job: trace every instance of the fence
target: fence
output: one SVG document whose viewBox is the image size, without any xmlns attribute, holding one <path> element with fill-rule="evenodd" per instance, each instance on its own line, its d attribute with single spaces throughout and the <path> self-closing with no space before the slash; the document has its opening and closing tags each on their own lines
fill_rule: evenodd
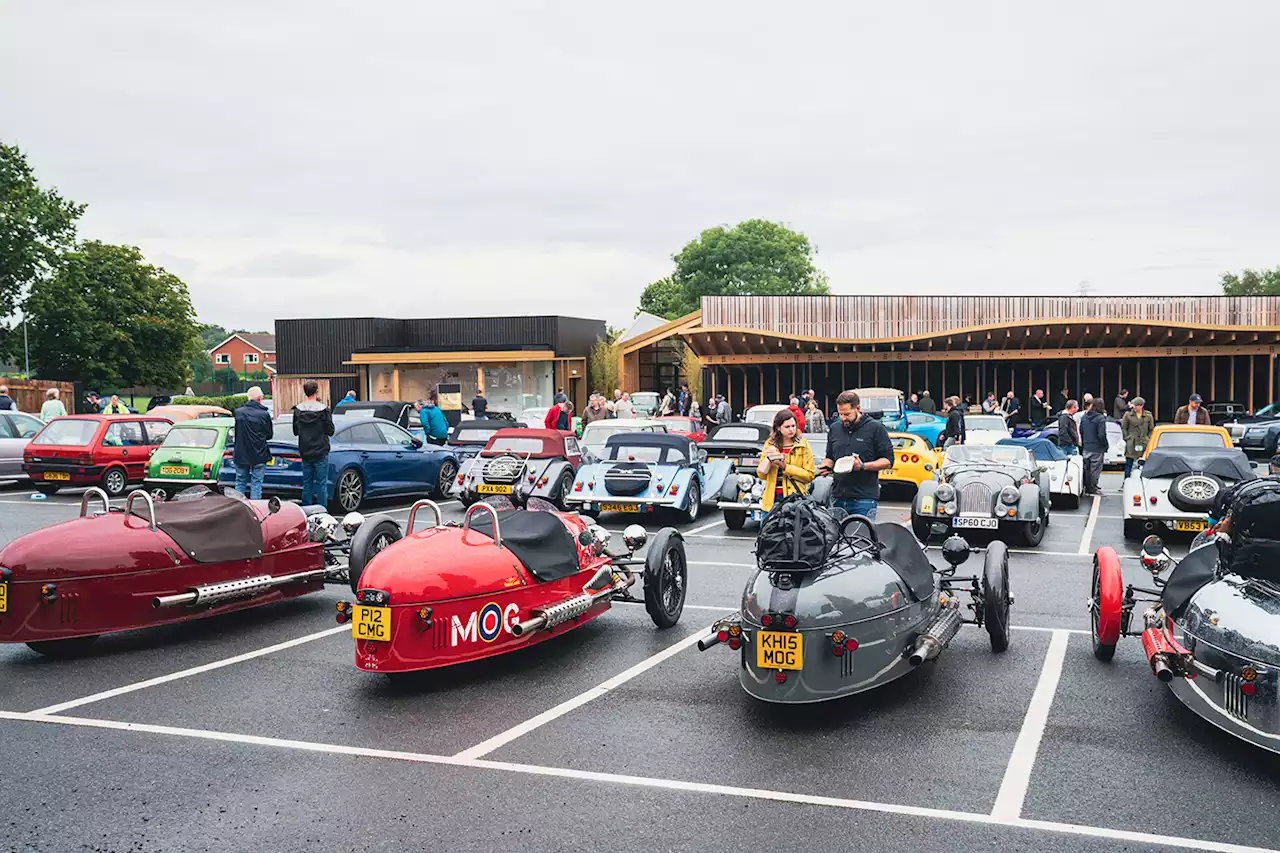
<svg viewBox="0 0 1280 853">
<path fill-rule="evenodd" d="M 74 412 L 78 393 L 77 384 L 72 382 L 49 380 L 21 379 L 0 380 L 0 384 L 8 386 L 10 397 L 14 399 L 18 410 L 35 414 L 39 413 L 46 398 L 45 394 L 49 388 L 57 388 L 63 401 L 69 412 Z"/>
<path fill-rule="evenodd" d="M 277 417 L 292 410 L 294 406 L 306 399 L 302 386 L 306 380 L 297 378 L 285 378 L 277 377 L 272 379 L 270 389 L 274 413 Z M 316 379 L 319 388 L 318 398 L 331 406 L 334 402 L 330 395 L 330 383 L 328 379 Z"/>
</svg>

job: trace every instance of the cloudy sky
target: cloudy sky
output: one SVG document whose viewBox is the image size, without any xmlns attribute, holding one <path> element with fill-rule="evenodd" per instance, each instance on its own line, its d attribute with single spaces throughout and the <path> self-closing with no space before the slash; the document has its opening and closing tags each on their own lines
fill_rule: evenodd
<svg viewBox="0 0 1280 853">
<path fill-rule="evenodd" d="M 809 234 L 836 293 L 1068 293 L 1087 281 L 1097 294 L 1213 292 L 1222 270 L 1280 264 L 1279 4 L 1274 2 L 924 2 L 918 3 L 596 2 L 166 2 L 7 0 L 0 7 L 0 139 L 24 147 L 42 180 L 89 206 L 81 236 L 134 244 L 189 283 L 201 319 L 229 326 L 268 327 L 274 318 L 302 316 L 557 313 L 628 322 L 644 284 L 671 271 L 670 255 L 707 227 L 764 216 Z"/>
</svg>

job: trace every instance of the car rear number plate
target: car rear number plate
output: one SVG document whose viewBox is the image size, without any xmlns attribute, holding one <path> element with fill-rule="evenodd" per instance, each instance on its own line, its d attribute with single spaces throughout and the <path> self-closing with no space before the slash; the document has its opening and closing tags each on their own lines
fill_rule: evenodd
<svg viewBox="0 0 1280 853">
<path fill-rule="evenodd" d="M 992 518 L 963 518 L 959 517 L 953 519 L 953 528 L 997 529 L 999 523 L 998 519 Z"/>
<path fill-rule="evenodd" d="M 1199 532 L 1206 530 L 1208 525 L 1206 521 L 1174 521 L 1174 529 L 1177 531 Z"/>
<path fill-rule="evenodd" d="M 352 633 L 354 638 L 359 639 L 379 641 L 390 641 L 390 608 L 361 605 L 355 605 L 353 615 Z"/>
<path fill-rule="evenodd" d="M 67 473 L 61 472 L 46 472 L 43 478 L 47 481 L 69 481 L 71 476 Z"/>
<path fill-rule="evenodd" d="M 760 460 L 758 456 L 756 457 L 740 457 L 739 464 L 746 466 L 757 467 Z"/>
<path fill-rule="evenodd" d="M 0 613 L 5 613 L 7 610 L 7 583 L 0 582 Z"/>
<path fill-rule="evenodd" d="M 641 512 L 641 507 L 637 504 L 629 504 L 605 503 L 601 505 L 602 511 L 609 512 Z"/>
<path fill-rule="evenodd" d="M 757 668 L 766 669 L 801 670 L 803 663 L 803 636 L 797 632 L 760 631 L 756 634 Z"/>
<path fill-rule="evenodd" d="M 190 468 L 187 466 L 161 466 L 160 471 L 161 475 L 185 476 L 190 474 Z"/>
<path fill-rule="evenodd" d="M 477 492 L 485 494 L 511 494 L 513 491 L 513 487 L 508 485 L 481 484 L 477 486 Z"/>
</svg>

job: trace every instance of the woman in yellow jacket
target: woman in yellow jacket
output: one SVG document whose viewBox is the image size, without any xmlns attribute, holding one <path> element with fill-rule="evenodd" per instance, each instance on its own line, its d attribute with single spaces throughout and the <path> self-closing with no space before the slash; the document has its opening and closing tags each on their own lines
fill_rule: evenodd
<svg viewBox="0 0 1280 853">
<path fill-rule="evenodd" d="M 796 417 L 790 409 L 783 409 L 776 414 L 772 426 L 772 434 L 763 447 L 761 458 L 756 473 L 766 483 L 762 499 L 762 509 L 768 513 L 776 500 L 789 495 L 807 493 L 807 488 L 815 476 L 815 464 L 812 450 L 799 433 Z"/>
</svg>

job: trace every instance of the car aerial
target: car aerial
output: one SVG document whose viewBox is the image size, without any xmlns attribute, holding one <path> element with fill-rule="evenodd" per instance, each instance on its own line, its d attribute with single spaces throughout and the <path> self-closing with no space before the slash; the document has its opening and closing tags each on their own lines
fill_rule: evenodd
<svg viewBox="0 0 1280 853">
<path fill-rule="evenodd" d="M 330 506 L 336 513 L 357 511 L 368 499 L 398 496 L 445 495 L 451 487 L 458 469 L 457 457 L 447 448 L 428 446 L 396 424 L 372 417 L 334 415 L 335 433 L 330 439 L 328 486 L 331 495 Z M 268 447 L 271 454 L 263 481 L 263 494 L 298 497 L 302 489 L 302 462 L 291 421 L 277 421 Z M 236 469 L 232 451 L 226 450 L 218 482 L 224 485 L 234 485 Z"/>
<path fill-rule="evenodd" d="M 454 491 L 462 486 L 467 472 L 474 459 L 486 445 L 490 437 L 499 429 L 524 428 L 524 423 L 507 419 L 486 418 L 463 421 L 451 432 L 447 444 L 457 458 L 459 465 Z"/>
<path fill-rule="evenodd" d="M 1256 474 L 1244 453 L 1232 446 L 1229 434 L 1220 426 L 1166 425 L 1156 426 L 1149 441 L 1143 458 L 1137 461 L 1133 475 L 1124 481 L 1122 501 L 1124 538 L 1135 541 L 1156 530 L 1173 530 L 1179 532 L 1199 532 L 1207 527 L 1206 512 L 1223 488 L 1233 483 L 1256 478 Z"/>
<path fill-rule="evenodd" d="M 1078 508 L 1083 488 L 1083 458 L 1079 453 L 1068 455 L 1047 438 L 1012 438 L 1003 440 L 996 446 L 1023 446 L 1031 454 L 1041 473 L 1042 479 L 1048 478 L 1050 498 L 1066 509 Z"/>
<path fill-rule="evenodd" d="M 99 486 L 111 497 L 121 496 L 130 484 L 142 482 L 146 478 L 150 456 L 161 443 L 171 425 L 168 419 L 128 415 L 71 415 L 53 419 L 35 436 L 24 450 L 23 469 L 39 492 L 50 496 L 63 487 Z"/>
<path fill-rule="evenodd" d="M 946 450 L 937 479 L 922 483 L 914 499 L 911 512 L 912 530 L 921 541 L 927 541 L 938 526 L 963 534 L 976 530 L 1000 534 L 1016 531 L 1025 544 L 1032 547 L 1039 545 L 1049 520 L 1050 506 L 1049 478 L 1043 475 L 1026 447 L 977 445 L 952 445 Z"/>
<path fill-rule="evenodd" d="M 111 508 L 105 492 L 91 487 L 82 498 L 79 518 L 24 534 L 0 549 L 0 643 L 21 643 L 46 656 L 67 657 L 84 652 L 100 635 L 187 621 L 267 604 L 319 590 L 325 581 L 346 582 L 348 561 L 361 566 L 379 549 L 400 536 L 398 524 L 382 515 L 368 531 L 358 513 L 342 520 L 348 539 L 335 533 L 340 524 L 332 517 L 277 500 L 249 502 L 233 492 L 223 496 L 207 487 L 196 487 L 167 503 L 156 503 L 146 491 L 131 492 L 124 508 Z"/>
<path fill-rule="evenodd" d="M 738 614 L 717 621 L 698 643 L 700 651 L 726 644 L 733 653 L 740 685 L 748 695 L 765 702 L 799 704 L 833 700 L 881 687 L 938 656 L 966 622 L 986 629 L 994 653 L 1006 650 L 1010 639 L 1008 556 L 1004 543 L 994 541 L 985 552 L 982 576 L 956 577 L 956 569 L 970 554 L 963 538 L 951 536 L 942 547 L 948 568 L 935 569 L 912 534 L 897 524 L 873 524 L 863 517 L 820 508 L 831 520 L 819 526 L 824 555 L 808 562 L 790 559 L 801 550 L 784 537 L 773 537 L 774 547 L 764 546 L 774 526 L 772 518 L 757 540 L 757 565 L 747 582 Z M 961 593 L 967 593 L 972 601 L 961 604 Z"/>
<path fill-rule="evenodd" d="M 964 444 L 969 445 L 994 445 L 1004 439 L 1013 437 L 1005 419 L 997 415 L 964 414 L 965 435 Z"/>
<path fill-rule="evenodd" d="M 669 433 L 685 436 L 696 442 L 702 442 L 706 437 L 706 431 L 697 419 L 684 416 L 667 416 L 656 419 L 663 423 Z"/>
<path fill-rule="evenodd" d="M 927 441 L 931 447 L 941 447 L 943 442 L 943 434 L 946 424 L 946 416 L 921 412 L 907 412 L 906 417 L 906 432 L 919 436 Z"/>
<path fill-rule="evenodd" d="M 151 456 L 143 485 L 159 500 L 168 499 L 187 488 L 198 485 L 217 485 L 224 454 L 234 441 L 234 419 L 216 416 L 212 418 L 181 421 L 169 430 L 161 444 Z"/>
<path fill-rule="evenodd" d="M 624 550 L 609 550 L 610 533 L 575 514 L 562 514 L 537 497 L 529 501 L 529 510 L 511 510 L 509 501 L 492 498 L 469 507 L 461 526 L 444 526 L 438 506 L 422 500 L 410 511 L 407 535 L 376 555 L 362 570 L 355 601 L 339 604 L 339 622 L 351 620 L 356 668 L 390 677 L 478 660 L 529 647 L 566 633 L 604 614 L 616 602 L 643 603 L 654 624 L 663 629 L 676 625 L 684 607 L 688 575 L 683 538 L 671 527 L 657 532 L 643 557 L 637 555 L 649 539 L 641 525 L 630 525 L 623 533 Z M 414 517 L 421 509 L 434 515 L 434 525 L 416 530 Z M 631 590 L 642 576 L 643 598 L 634 597 Z"/>
<path fill-rule="evenodd" d="M 583 430 L 580 442 L 584 454 L 597 459 L 604 457 L 606 441 L 610 436 L 623 433 L 638 432 L 652 433 L 657 432 L 667 432 L 667 425 L 660 420 L 648 418 L 638 419 L 615 419 L 595 421 L 587 425 Z"/>
<path fill-rule="evenodd" d="M 232 417 L 232 412 L 222 407 L 209 405 L 161 405 L 148 410 L 147 414 L 156 417 L 164 417 L 175 423 L 201 418 L 226 417 Z"/>
<path fill-rule="evenodd" d="M 1280 574 L 1273 565 L 1225 558 L 1232 548 L 1230 535 L 1214 532 L 1197 536 L 1190 551 L 1163 580 L 1161 575 L 1173 561 L 1157 535 L 1144 538 L 1140 563 L 1152 573 L 1152 588 L 1124 583 L 1119 556 L 1111 547 L 1100 547 L 1095 554 L 1090 606 L 1094 657 L 1104 662 L 1111 661 L 1121 636 L 1140 636 L 1150 670 L 1182 703 L 1207 722 L 1240 739 L 1271 752 L 1280 752 Z M 1280 526 L 1280 516 L 1268 519 L 1273 530 Z M 1145 605 L 1135 626 L 1133 616 L 1140 605 Z"/>
<path fill-rule="evenodd" d="M 30 441 L 45 425 L 41 420 L 33 415 L 14 411 L 2 411 L 0 415 L 0 480 L 28 479 L 23 469 L 24 451 Z"/>
<path fill-rule="evenodd" d="M 473 461 L 459 489 L 459 499 L 467 507 L 491 495 L 504 496 L 517 506 L 523 506 L 531 496 L 545 499 L 564 509 L 574 481 L 574 475 L 582 460 L 582 454 L 576 437 L 569 433 L 541 428 L 510 428 L 494 432 L 485 447 Z"/>
<path fill-rule="evenodd" d="M 882 485 L 891 483 L 908 484 L 915 490 L 924 482 L 934 480 L 935 472 L 943 456 L 943 452 L 934 448 L 933 444 L 921 436 L 909 433 L 890 432 L 889 436 L 894 448 L 891 466 L 880 471 L 879 478 Z M 824 458 L 817 456 L 815 451 L 815 459 Z"/>
<path fill-rule="evenodd" d="M 859 397 L 859 408 L 861 412 L 879 421 L 890 431 L 908 431 L 904 407 L 904 395 L 899 389 L 870 387 L 853 389 Z"/>
<path fill-rule="evenodd" d="M 686 436 L 657 432 L 614 433 L 606 442 L 602 458 L 582 465 L 576 473 L 572 490 L 565 499 L 565 506 L 589 516 L 597 516 L 600 512 L 643 513 L 665 510 L 680 514 L 682 520 L 692 522 L 698 518 L 706 492 L 703 467 L 697 444 Z"/>
</svg>

